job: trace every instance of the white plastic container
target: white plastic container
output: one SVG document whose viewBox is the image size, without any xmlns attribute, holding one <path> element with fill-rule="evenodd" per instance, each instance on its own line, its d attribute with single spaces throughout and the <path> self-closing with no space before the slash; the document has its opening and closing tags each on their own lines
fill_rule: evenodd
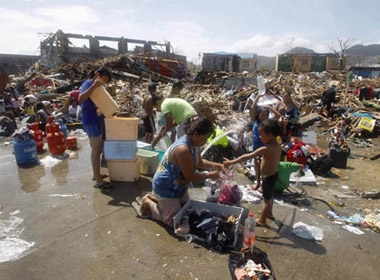
<svg viewBox="0 0 380 280">
<path fill-rule="evenodd" d="M 151 151 L 141 149 L 137 149 L 137 156 L 139 157 L 141 164 L 140 163 L 140 168 L 141 174 L 149 175 L 153 175 L 156 171 L 159 161 L 159 153 Z"/>
<path fill-rule="evenodd" d="M 103 86 L 98 86 L 90 96 L 91 99 L 99 109 L 106 118 L 108 118 L 112 117 L 115 112 L 119 111 L 119 106 Z"/>
<path fill-rule="evenodd" d="M 227 217 L 233 215 L 237 217 L 237 221 L 235 225 L 234 234 L 234 241 L 232 245 L 227 247 L 236 248 L 237 243 L 239 235 L 239 228 L 241 224 L 241 219 L 244 209 L 241 207 L 232 206 L 220 204 L 198 201 L 194 200 L 190 200 L 186 202 L 186 203 L 174 218 L 174 231 L 180 227 L 184 213 L 189 208 L 200 210 L 204 209 L 209 210 L 211 215 L 221 217 Z M 195 240 L 202 241 L 200 242 L 205 242 L 205 240 L 195 235 L 189 234 L 176 234 L 179 236 L 186 238 L 191 237 Z"/>
<path fill-rule="evenodd" d="M 134 182 L 140 179 L 140 161 L 138 157 L 134 160 L 107 160 L 107 164 L 109 175 L 110 181 L 130 182 Z"/>
<path fill-rule="evenodd" d="M 113 140 L 117 141 L 124 140 L 126 141 L 137 140 L 138 134 L 138 128 L 139 120 L 140 119 L 136 118 L 114 117 L 112 118 L 105 118 L 105 125 L 106 139 L 109 140 Z"/>
<path fill-rule="evenodd" d="M 106 140 L 104 143 L 104 155 L 106 160 L 133 160 L 136 158 L 137 148 L 137 141 L 114 141 Z"/>
</svg>

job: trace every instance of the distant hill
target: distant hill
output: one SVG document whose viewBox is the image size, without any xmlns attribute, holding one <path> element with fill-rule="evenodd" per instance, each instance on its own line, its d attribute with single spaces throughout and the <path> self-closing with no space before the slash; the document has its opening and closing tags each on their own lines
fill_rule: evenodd
<svg viewBox="0 0 380 280">
<path fill-rule="evenodd" d="M 355 45 L 347 49 L 347 51 L 348 55 L 361 56 L 380 56 L 380 44 L 374 44 L 365 46 L 360 44 L 356 45 Z"/>
<path fill-rule="evenodd" d="M 287 54 L 315 54 L 316 52 L 314 50 L 302 47 L 296 47 L 284 53 Z"/>
</svg>

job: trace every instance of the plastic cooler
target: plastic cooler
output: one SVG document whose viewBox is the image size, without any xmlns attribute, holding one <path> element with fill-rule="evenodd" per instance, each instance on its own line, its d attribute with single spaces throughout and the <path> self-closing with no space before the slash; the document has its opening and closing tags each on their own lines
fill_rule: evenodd
<svg viewBox="0 0 380 280">
<path fill-rule="evenodd" d="M 156 151 L 159 155 L 159 164 L 160 164 L 164 156 L 166 151 L 162 150 L 155 150 L 155 153 Z"/>
<path fill-rule="evenodd" d="M 152 151 L 153 149 L 152 150 L 152 146 L 151 144 L 140 141 L 137 141 L 137 148 L 140 149 Z"/>
<path fill-rule="evenodd" d="M 137 148 L 137 141 L 112 141 L 106 140 L 104 143 L 104 155 L 106 160 L 133 160 L 136 158 Z"/>
<path fill-rule="evenodd" d="M 112 117 L 112 116 L 115 112 L 119 111 L 119 107 L 117 103 L 115 102 L 111 96 L 103 86 L 97 87 L 90 96 L 91 99 L 100 110 L 105 117 L 108 118 Z"/>
<path fill-rule="evenodd" d="M 156 152 L 140 149 L 137 150 L 137 155 L 139 158 L 141 163 L 140 164 L 140 170 L 142 174 L 149 175 L 153 175 L 156 171 L 159 161 L 159 154 Z"/>
<path fill-rule="evenodd" d="M 174 231 L 179 228 L 182 222 L 182 218 L 186 210 L 190 208 L 194 210 L 209 210 L 211 215 L 218 217 L 227 217 L 233 215 L 237 217 L 237 222 L 235 226 L 234 235 L 234 241 L 231 247 L 232 248 L 236 248 L 237 243 L 239 236 L 239 228 L 242 223 L 242 218 L 244 210 L 242 207 L 231 206 L 227 205 L 213 203 L 205 202 L 194 200 L 190 200 L 186 202 L 186 203 L 174 218 Z M 192 237 L 192 239 L 200 241 L 205 243 L 205 240 L 195 235 L 189 234 L 176 234 L 184 238 Z"/>
<path fill-rule="evenodd" d="M 109 140 L 137 140 L 138 134 L 138 128 L 139 120 L 140 119 L 136 118 L 112 117 L 114 118 L 105 118 L 105 125 L 106 139 Z"/>
<path fill-rule="evenodd" d="M 107 160 L 107 164 L 109 175 L 110 180 L 112 181 L 129 182 L 133 182 L 137 181 L 140 177 L 140 161 L 138 157 L 134 160 Z"/>
</svg>

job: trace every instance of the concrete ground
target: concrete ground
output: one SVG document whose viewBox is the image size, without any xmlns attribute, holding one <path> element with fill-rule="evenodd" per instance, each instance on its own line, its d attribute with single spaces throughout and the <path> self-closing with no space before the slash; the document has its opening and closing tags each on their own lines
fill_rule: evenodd
<svg viewBox="0 0 380 280">
<path fill-rule="evenodd" d="M 13 145 L 6 142 L 0 145 L 1 186 L 0 207 L 0 279 L 59 280 L 88 279 L 231 279 L 228 264 L 229 255 L 212 251 L 197 243 L 189 243 L 175 235 L 172 230 L 153 221 L 137 218 L 131 204 L 135 197 L 151 190 L 150 178 L 141 178 L 137 183 L 114 183 L 115 188 L 106 194 L 93 187 L 92 175 L 90 163 L 90 149 L 88 139 L 79 139 L 79 149 L 52 167 L 41 165 L 26 169 L 17 167 L 13 153 Z M 364 235 L 357 235 L 342 228 L 325 217 L 328 207 L 320 201 L 300 200 L 292 203 L 275 203 L 274 210 L 276 221 L 269 223 L 271 229 L 257 228 L 257 247 L 265 251 L 268 255 L 278 279 L 374 279 L 379 279 L 380 234 L 364 229 Z M 292 233 L 292 226 L 299 221 L 324 229 L 324 241 L 318 242 L 302 239 Z M 327 192 L 325 188 L 314 186 L 304 186 L 309 195 L 326 198 Z M 197 199 L 206 199 L 207 193 L 198 187 L 191 190 L 191 197 Z M 242 204 L 257 215 L 262 207 L 262 204 Z M 238 182 L 242 184 L 250 183 L 246 177 L 237 175 Z M 44 163 L 49 156 L 49 152 L 39 155 Z M 341 212 L 353 210 L 341 208 Z"/>
</svg>

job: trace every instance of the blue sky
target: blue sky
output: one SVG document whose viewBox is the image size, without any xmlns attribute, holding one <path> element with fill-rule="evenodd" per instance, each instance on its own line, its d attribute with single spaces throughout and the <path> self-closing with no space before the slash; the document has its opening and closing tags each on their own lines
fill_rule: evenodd
<svg viewBox="0 0 380 280">
<path fill-rule="evenodd" d="M 318 52 L 328 52 L 332 43 L 337 49 L 337 39 L 352 39 L 352 44 L 361 43 L 365 45 L 380 43 L 380 1 L 374 0 L 235 0 L 228 1 L 222 0 L 176 0 L 64 0 L 2 0 L 0 8 L 0 53 L 25 54 L 39 55 L 39 42 L 46 38 L 46 34 L 53 33 L 59 29 L 67 33 L 76 33 L 84 35 L 121 37 L 162 42 L 169 41 L 176 53 L 186 55 L 189 61 L 199 63 L 199 53 L 224 51 L 238 53 L 247 52 L 267 56 L 271 56 L 288 51 L 292 45 L 310 48 Z M 82 46 L 85 41 L 73 41 L 74 45 Z M 113 47 L 112 43 L 100 42 Z"/>
</svg>

